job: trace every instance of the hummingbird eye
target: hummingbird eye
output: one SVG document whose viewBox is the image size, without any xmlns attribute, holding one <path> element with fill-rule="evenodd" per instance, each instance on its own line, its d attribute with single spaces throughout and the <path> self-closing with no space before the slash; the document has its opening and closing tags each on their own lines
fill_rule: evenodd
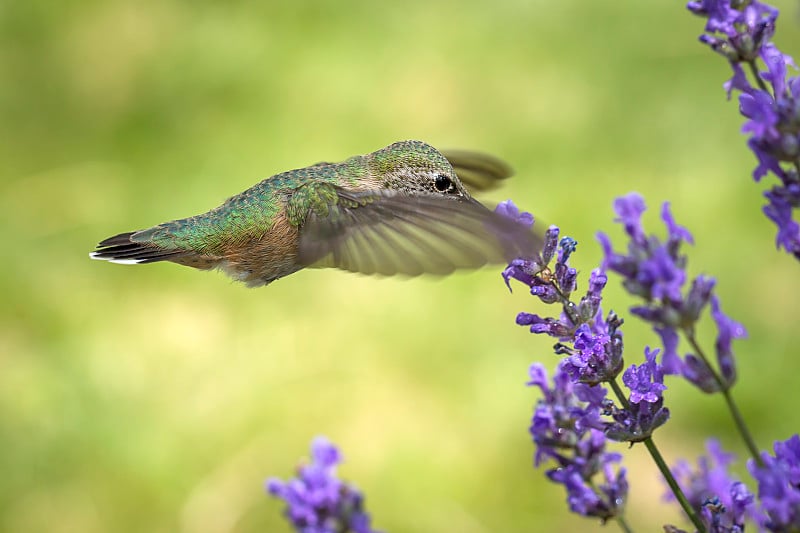
<svg viewBox="0 0 800 533">
<path fill-rule="evenodd" d="M 435 189 L 440 192 L 445 192 L 451 188 L 452 188 L 453 184 L 450 178 L 444 174 L 440 174 L 435 177 L 434 185 Z"/>
</svg>

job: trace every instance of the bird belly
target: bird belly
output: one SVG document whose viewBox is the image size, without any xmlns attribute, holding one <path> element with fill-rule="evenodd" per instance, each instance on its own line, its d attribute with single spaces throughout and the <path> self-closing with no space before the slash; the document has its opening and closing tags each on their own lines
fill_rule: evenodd
<svg viewBox="0 0 800 533">
<path fill-rule="evenodd" d="M 249 287 L 256 287 L 265 285 L 273 281 L 297 271 L 301 268 L 296 262 L 297 256 L 298 228 L 292 225 L 282 213 L 276 219 L 272 227 L 262 234 L 249 237 L 226 248 L 225 252 L 218 266 L 226 274 L 235 280 L 243 282 Z"/>
</svg>

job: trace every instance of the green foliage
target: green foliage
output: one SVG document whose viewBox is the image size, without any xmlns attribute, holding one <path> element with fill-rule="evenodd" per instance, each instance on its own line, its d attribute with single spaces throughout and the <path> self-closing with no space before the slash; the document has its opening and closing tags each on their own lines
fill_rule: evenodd
<svg viewBox="0 0 800 533">
<path fill-rule="evenodd" d="M 729 67 L 695 40 L 703 25 L 678 2 L 318 2 L 34 1 L 6 4 L 0 11 L 0 237 L 6 251 L 0 283 L 0 531 L 284 532 L 279 504 L 263 495 L 262 482 L 269 474 L 286 477 L 314 434 L 327 434 L 346 453 L 343 475 L 364 490 L 377 527 L 396 532 L 585 530 L 596 526 L 568 515 L 561 495 L 533 469 L 527 427 L 535 394 L 523 386 L 531 360 L 555 364 L 547 339 L 535 338 L 513 323 L 517 311 L 538 308 L 522 289 L 509 296 L 496 268 L 439 279 L 376 279 L 327 270 L 300 272 L 263 289 L 248 290 L 217 273 L 204 273 L 170 264 L 126 267 L 90 261 L 86 254 L 104 236 L 202 212 L 275 172 L 372 151 L 398 139 L 419 138 L 437 146 L 485 150 L 512 162 L 518 175 L 487 200 L 508 198 L 580 241 L 577 266 L 587 275 L 601 257 L 593 232 L 612 229 L 612 199 L 635 188 L 648 199 L 653 222 L 661 200 L 671 200 L 676 218 L 696 235 L 689 270 L 715 275 L 726 312 L 749 327 L 750 340 L 736 345 L 742 375 L 735 392 L 762 447 L 797 430 L 778 423 L 797 418 L 789 402 L 773 401 L 797 379 L 799 278 L 796 261 L 774 249 L 774 228 L 761 214 L 760 186 L 750 180 L 754 157 L 746 150 L 735 102 L 727 102 L 721 87 Z M 706 434 L 732 432 L 719 403 L 678 384 L 665 393 L 674 419 L 657 437 L 668 458 L 698 454 Z M 658 503 L 663 487 L 644 455 L 633 449 L 631 523 L 648 532 L 678 515 Z M 800 55 L 795 4 L 785 0 L 778 38 L 783 51 Z M 627 351 L 637 357 L 656 337 L 630 319 L 625 329 Z M 630 301 L 610 288 L 606 299 L 625 317 Z"/>
</svg>

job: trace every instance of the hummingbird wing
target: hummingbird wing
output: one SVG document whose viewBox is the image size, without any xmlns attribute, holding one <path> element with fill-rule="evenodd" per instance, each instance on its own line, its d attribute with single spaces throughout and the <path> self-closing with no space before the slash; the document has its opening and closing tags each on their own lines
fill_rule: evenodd
<svg viewBox="0 0 800 533">
<path fill-rule="evenodd" d="M 404 193 L 392 190 L 350 191 L 331 185 L 336 194 L 324 209 L 312 209 L 302 226 L 299 242 L 298 261 L 301 265 L 321 268 L 330 267 L 367 274 L 394 275 L 447 274 L 462 268 L 477 268 L 488 263 L 503 263 L 520 256 L 535 257 L 541 249 L 541 238 L 529 228 L 490 210 L 472 198 Z"/>
<path fill-rule="evenodd" d="M 499 187 L 500 183 L 513 175 L 513 170 L 506 162 L 494 156 L 488 154 L 463 150 L 442 150 L 441 152 L 453 166 L 457 176 L 464 184 L 470 192 L 491 190 Z"/>
</svg>

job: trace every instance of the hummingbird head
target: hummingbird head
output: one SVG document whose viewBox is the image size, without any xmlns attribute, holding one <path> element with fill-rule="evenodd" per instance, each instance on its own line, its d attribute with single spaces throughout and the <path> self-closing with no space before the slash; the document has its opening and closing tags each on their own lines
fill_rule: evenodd
<svg viewBox="0 0 800 533">
<path fill-rule="evenodd" d="M 465 187 L 458 178 L 452 165 L 437 149 L 421 141 L 409 140 L 394 143 L 374 153 L 372 164 L 373 173 L 384 188 L 399 190 L 410 193 L 419 193 L 461 197 L 467 199 L 471 198 Z"/>
</svg>

